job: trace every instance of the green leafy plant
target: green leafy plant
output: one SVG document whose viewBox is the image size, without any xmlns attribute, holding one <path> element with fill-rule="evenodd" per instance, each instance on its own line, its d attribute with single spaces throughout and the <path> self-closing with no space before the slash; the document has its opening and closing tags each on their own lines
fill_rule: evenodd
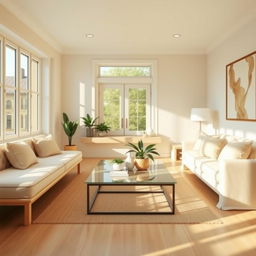
<svg viewBox="0 0 256 256">
<path fill-rule="evenodd" d="M 95 126 L 96 122 L 96 120 L 99 118 L 97 117 L 93 119 L 88 113 L 86 116 L 87 117 L 81 117 L 85 126 L 89 128 L 91 128 Z"/>
<path fill-rule="evenodd" d="M 156 150 L 155 146 L 156 146 L 155 144 L 151 144 L 145 147 L 143 141 L 141 140 L 139 140 L 137 144 L 138 145 L 136 145 L 132 143 L 128 143 L 128 147 L 129 145 L 132 149 L 125 153 L 129 153 L 131 152 L 135 153 L 135 157 L 138 159 L 143 159 L 150 158 L 153 162 L 154 160 L 154 156 L 152 155 L 158 155 L 159 157 L 159 153 Z"/>
<path fill-rule="evenodd" d="M 124 160 L 123 160 L 119 158 L 115 158 L 117 159 L 113 159 L 112 162 L 113 163 L 121 164 L 124 163 Z"/>
<path fill-rule="evenodd" d="M 76 131 L 79 123 L 74 121 L 70 121 L 67 114 L 65 113 L 63 113 L 63 122 L 62 124 L 65 132 L 68 137 L 68 142 L 69 144 L 67 145 L 71 146 L 72 144 L 72 138 Z"/>
<path fill-rule="evenodd" d="M 109 132 L 111 128 L 112 127 L 108 126 L 105 122 L 98 124 L 95 126 L 96 130 L 100 131 L 101 132 Z"/>
</svg>

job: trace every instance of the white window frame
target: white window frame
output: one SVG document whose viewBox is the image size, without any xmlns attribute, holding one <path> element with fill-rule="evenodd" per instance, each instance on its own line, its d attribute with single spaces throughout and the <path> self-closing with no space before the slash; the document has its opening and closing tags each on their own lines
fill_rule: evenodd
<svg viewBox="0 0 256 256">
<path fill-rule="evenodd" d="M 19 136 L 19 102 L 18 98 L 19 92 L 19 65 L 18 61 L 19 51 L 17 46 L 10 41 L 8 40 L 4 40 L 4 63 L 3 61 L 4 67 L 4 72 L 3 76 L 4 82 L 3 92 L 4 90 L 3 97 L 3 104 L 2 102 L 3 110 L 2 120 L 3 124 L 3 138 L 6 139 L 11 139 L 15 138 Z M 6 130 L 6 126 L 5 122 L 6 112 L 5 100 L 6 96 L 6 89 L 14 89 L 15 91 L 15 125 L 14 130 L 15 128 L 15 133 L 13 134 L 7 135 Z M 15 64 L 15 83 L 16 87 L 6 86 L 5 81 L 5 69 L 6 51 L 6 47 L 9 47 L 15 49 L 16 53 Z"/>
<path fill-rule="evenodd" d="M 20 59 L 21 54 L 22 54 L 28 57 L 28 78 L 28 88 L 29 89 L 25 90 L 21 88 L 21 84 L 22 78 L 21 80 L 22 75 L 20 63 L 20 60 L 19 63 L 19 135 L 22 136 L 26 136 L 30 134 L 30 127 L 31 119 L 30 121 L 31 111 L 31 94 L 30 90 L 31 86 L 31 54 L 27 51 L 23 49 L 20 49 L 19 54 L 19 61 Z M 29 107 L 28 112 L 28 130 L 27 132 L 23 132 L 21 129 L 21 92 L 23 92 L 28 93 L 29 97 L 28 98 L 28 103 Z"/>
<path fill-rule="evenodd" d="M 150 100 L 151 104 L 150 109 L 150 121 L 146 129 L 151 129 L 156 135 L 158 132 L 158 125 L 157 118 L 158 114 L 157 105 L 157 60 L 94 60 L 93 63 L 93 75 L 92 82 L 93 80 L 92 89 L 92 100 L 91 111 L 90 111 L 93 117 L 100 116 L 100 103 L 99 105 L 100 97 L 100 84 L 106 84 L 104 83 L 114 84 L 151 84 L 150 95 Z M 151 66 L 151 77 L 100 77 L 99 70 L 99 66 Z"/>
<path fill-rule="evenodd" d="M 30 102 L 32 103 L 32 94 L 37 94 L 38 106 L 38 115 L 37 113 L 38 121 L 37 119 L 38 125 L 38 131 L 33 132 L 32 129 L 32 105 L 31 103 L 30 106 L 30 131 L 31 135 L 35 135 L 39 133 L 41 129 L 41 91 L 41 64 L 40 59 L 33 55 L 31 55 L 30 66 L 30 75 L 31 73 L 30 80 L 30 85 L 31 83 L 30 92 Z M 33 91 L 32 88 L 32 62 L 33 60 L 37 62 L 38 62 L 38 89 L 37 91 Z"/>
<path fill-rule="evenodd" d="M 150 94 L 151 86 L 148 84 L 137 84 L 139 85 L 131 84 L 125 84 L 125 112 L 124 116 L 125 120 L 124 129 L 125 135 L 141 135 L 144 133 L 141 131 L 133 131 L 129 130 L 129 98 L 128 100 L 129 90 L 131 88 L 142 88 L 146 89 L 146 102 L 150 105 L 146 104 L 146 127 L 149 128 L 150 128 L 150 121 L 151 117 L 150 108 L 151 103 Z"/>
<path fill-rule="evenodd" d="M 36 57 L 32 52 L 26 49 L 11 41 L 5 37 L 0 35 L 0 39 L 2 56 L 0 61 L 2 62 L 1 69 L 0 85 L 1 95 L 1 111 L 0 115 L 1 119 L 1 126 L 0 141 L 4 142 L 23 137 L 33 136 L 41 133 L 41 96 L 42 98 L 41 89 L 41 62 L 40 58 Z M 6 92 L 6 88 L 15 89 L 16 93 L 15 95 L 16 99 L 15 118 L 15 134 L 6 135 L 6 123 L 5 117 L 6 113 L 5 104 Z M 6 86 L 5 83 L 5 61 L 6 55 L 5 51 L 6 45 L 16 50 L 16 87 Z M 20 127 L 21 121 L 21 91 L 27 92 L 29 96 L 29 112 L 28 125 L 29 127 L 28 132 L 22 132 Z M 28 69 L 29 81 L 28 79 L 29 86 L 28 90 L 21 89 L 21 78 L 20 59 L 21 53 L 29 57 Z M 38 99 L 38 111 L 37 116 L 38 120 L 38 130 L 32 133 L 31 124 L 32 118 L 31 111 L 32 107 L 31 102 L 32 93 L 36 94 Z M 31 65 L 33 59 L 38 63 L 38 91 L 32 91 L 31 82 L 32 78 Z"/>
</svg>

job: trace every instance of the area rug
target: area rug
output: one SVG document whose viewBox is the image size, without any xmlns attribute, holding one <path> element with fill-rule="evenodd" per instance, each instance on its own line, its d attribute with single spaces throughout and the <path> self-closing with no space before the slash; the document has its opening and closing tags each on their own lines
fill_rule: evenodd
<svg viewBox="0 0 256 256">
<path fill-rule="evenodd" d="M 186 224 L 211 223 L 222 224 L 221 217 L 211 210 L 207 204 L 198 194 L 190 183 L 183 177 L 182 173 L 177 168 L 169 167 L 168 169 L 177 182 L 176 187 L 176 204 L 175 215 L 118 215 L 86 215 L 86 188 L 85 181 L 95 165 L 97 161 L 86 163 L 87 160 L 83 160 L 81 174 L 77 175 L 74 171 L 66 176 L 33 205 L 33 224 L 96 224 L 101 223 L 108 224 L 160 224 L 164 223 L 169 224 Z M 111 211 L 170 211 L 165 197 L 161 194 L 100 194 L 97 199 L 92 210 L 102 211 L 106 210 Z M 154 186 L 148 187 L 136 187 L 132 186 L 128 189 L 135 190 L 158 190 L 159 188 Z M 109 187 L 107 189 L 120 189 L 123 187 Z"/>
</svg>

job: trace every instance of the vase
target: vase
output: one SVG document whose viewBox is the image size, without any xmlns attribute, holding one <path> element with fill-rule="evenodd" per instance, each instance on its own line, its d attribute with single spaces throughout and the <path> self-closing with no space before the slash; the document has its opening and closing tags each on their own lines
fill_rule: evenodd
<svg viewBox="0 0 256 256">
<path fill-rule="evenodd" d="M 134 157 L 132 153 L 128 153 L 126 158 L 125 160 L 126 168 L 130 171 L 132 171 L 134 167 Z"/>
</svg>

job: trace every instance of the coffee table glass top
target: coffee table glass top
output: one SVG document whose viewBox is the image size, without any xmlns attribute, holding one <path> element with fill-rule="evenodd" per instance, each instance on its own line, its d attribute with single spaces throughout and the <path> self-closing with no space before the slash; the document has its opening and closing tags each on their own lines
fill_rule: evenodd
<svg viewBox="0 0 256 256">
<path fill-rule="evenodd" d="M 143 184 L 156 185 L 158 184 L 165 185 L 175 184 L 176 182 L 175 180 L 165 167 L 161 160 L 156 160 L 152 163 L 147 171 L 129 171 L 127 176 L 117 175 L 113 175 L 113 170 L 111 160 L 103 160 L 99 162 L 85 182 L 87 184 L 118 184 L 116 183 L 125 184 L 132 184 L 130 185 Z"/>
</svg>

